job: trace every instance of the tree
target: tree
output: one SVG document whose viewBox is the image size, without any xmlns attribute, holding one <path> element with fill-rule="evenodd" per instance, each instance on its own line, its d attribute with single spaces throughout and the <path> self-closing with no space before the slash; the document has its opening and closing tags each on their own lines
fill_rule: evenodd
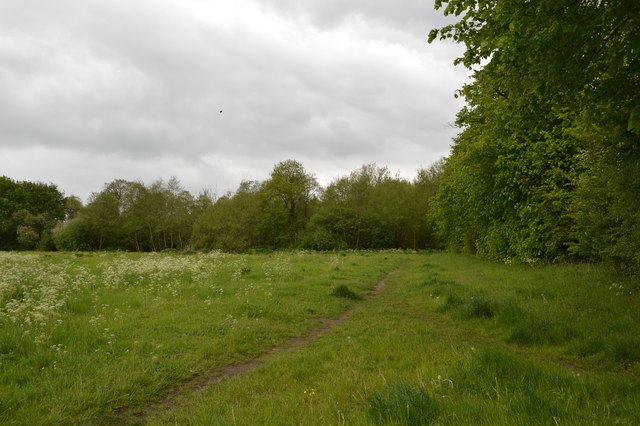
<svg viewBox="0 0 640 426">
<path fill-rule="evenodd" d="M 303 232 L 312 212 L 319 186 L 314 176 L 306 173 L 302 164 L 294 160 L 286 160 L 275 165 L 268 180 L 264 182 L 260 192 L 262 200 L 262 210 L 259 225 L 259 230 L 262 244 L 275 248 L 294 247 L 298 245 Z"/>
<path fill-rule="evenodd" d="M 58 221 L 64 217 L 64 196 L 55 185 L 25 181 L 15 181 L 3 175 L 0 179 L 0 249 L 36 249 L 47 250 L 55 248 L 51 240 L 51 231 Z"/>
<path fill-rule="evenodd" d="M 67 225 L 59 229 L 57 238 L 66 246 L 88 247 L 99 250 L 106 249 L 116 249 L 140 251 L 157 251 L 169 248 L 183 248 L 189 243 L 193 221 L 192 211 L 194 204 L 193 197 L 181 187 L 180 182 L 175 178 L 171 178 L 166 185 L 161 179 L 147 187 L 143 183 L 118 179 L 106 184 L 102 192 L 92 194 L 86 207 L 78 212 L 76 217 L 72 218 Z M 76 244 L 68 242 L 77 238 Z"/>
<path fill-rule="evenodd" d="M 333 181 L 324 191 L 315 213 L 308 224 L 304 240 L 304 247 L 316 249 L 332 249 L 349 248 L 353 249 L 416 248 L 435 247 L 439 245 L 435 240 L 428 221 L 429 201 L 435 191 L 436 176 L 440 174 L 433 169 L 424 172 L 412 183 L 398 177 L 392 177 L 388 169 L 373 164 L 366 164 L 346 177 L 342 177 Z M 434 173 L 433 181 L 427 173 Z"/>
<path fill-rule="evenodd" d="M 242 181 L 235 194 L 228 194 L 220 198 L 214 203 L 209 204 L 196 219 L 193 229 L 193 243 L 196 248 L 211 249 L 218 249 L 228 251 L 242 251 L 258 245 L 258 231 L 257 226 L 260 213 L 261 198 L 259 194 L 262 186 L 258 181 Z"/>
<path fill-rule="evenodd" d="M 638 221 L 639 189 L 634 179 L 628 187 L 604 185 L 605 181 L 623 182 L 623 176 L 638 176 L 639 133 L 640 36 L 637 29 L 640 24 L 640 3 L 631 0 L 607 1 L 544 0 L 532 2 L 462 0 L 438 1 L 435 8 L 445 7 L 445 14 L 459 16 L 459 22 L 431 32 L 429 39 L 448 38 L 466 44 L 466 53 L 457 61 L 473 71 L 473 81 L 458 92 L 465 97 L 468 105 L 458 114 L 457 122 L 462 131 L 455 141 L 436 202 L 440 230 L 450 245 L 470 247 L 492 257 L 553 258 L 573 253 L 605 255 L 615 236 L 631 232 Z M 624 242 L 617 251 L 620 256 L 632 259 L 638 246 Z M 606 210 L 607 190 L 611 201 L 620 200 L 624 207 Z M 603 231 L 611 237 L 603 240 L 596 235 Z M 594 217 L 594 209 L 602 213 Z"/>
</svg>

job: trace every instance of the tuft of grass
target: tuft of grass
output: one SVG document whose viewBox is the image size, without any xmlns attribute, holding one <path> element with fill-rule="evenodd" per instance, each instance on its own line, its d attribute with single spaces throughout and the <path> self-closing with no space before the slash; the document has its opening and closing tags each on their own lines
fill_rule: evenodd
<svg viewBox="0 0 640 426">
<path fill-rule="evenodd" d="M 368 398 L 369 415 L 375 424 L 414 425 L 424 425 L 433 424 L 439 416 L 440 408 L 438 401 L 434 398 L 422 387 L 411 385 L 405 382 L 393 383 L 383 391 L 373 395 Z"/>
<path fill-rule="evenodd" d="M 457 284 L 453 281 L 443 279 L 436 275 L 434 275 L 424 280 L 422 283 L 423 286 L 448 286 L 455 285 Z"/>
<path fill-rule="evenodd" d="M 450 292 L 447 296 L 444 304 L 439 309 L 440 312 L 453 311 L 458 313 L 461 318 L 468 319 L 474 318 L 487 319 L 493 318 L 498 313 L 498 303 L 489 298 L 481 293 L 477 293 L 467 299 L 454 292 Z"/>
<path fill-rule="evenodd" d="M 538 424 L 544 424 L 555 417 L 559 419 L 563 411 L 554 392 L 556 388 L 561 390 L 575 385 L 573 378 L 569 376 L 549 369 L 501 349 L 490 347 L 485 347 L 474 352 L 469 364 L 462 363 L 458 365 L 458 373 L 453 379 L 461 390 L 498 402 L 507 403 L 506 408 L 510 417 L 524 419 L 531 423 Z"/>
<path fill-rule="evenodd" d="M 611 354 L 610 357 L 616 361 L 627 363 L 631 363 L 640 361 L 640 339 L 635 335 L 633 336 L 621 336 L 615 339 L 609 350 Z"/>
<path fill-rule="evenodd" d="M 573 355 L 577 355 L 584 358 L 596 355 L 601 353 L 605 351 L 605 346 L 603 342 L 598 339 L 588 338 L 586 339 L 577 339 L 573 341 L 570 345 L 568 349 L 568 353 Z"/>
<path fill-rule="evenodd" d="M 332 295 L 336 297 L 349 299 L 352 300 L 359 300 L 362 298 L 347 286 L 345 285 L 340 285 L 333 289 Z"/>
<path fill-rule="evenodd" d="M 444 304 L 438 310 L 441 312 L 445 312 L 455 310 L 464 305 L 464 298 L 455 293 L 448 294 Z"/>
<path fill-rule="evenodd" d="M 513 327 L 512 331 L 507 342 L 525 345 L 548 344 L 562 344 L 576 337 L 577 333 L 569 326 L 546 317 L 527 315 Z"/>
<path fill-rule="evenodd" d="M 497 311 L 497 303 L 488 298 L 482 294 L 478 293 L 473 295 L 470 300 L 466 307 L 466 316 L 472 318 L 477 318 L 488 319 L 493 318 Z"/>
</svg>

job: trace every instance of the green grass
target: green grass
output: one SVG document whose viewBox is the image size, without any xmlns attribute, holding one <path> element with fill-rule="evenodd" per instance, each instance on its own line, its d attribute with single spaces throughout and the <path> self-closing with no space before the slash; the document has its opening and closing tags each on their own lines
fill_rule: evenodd
<svg viewBox="0 0 640 426">
<path fill-rule="evenodd" d="M 217 253 L 197 255 L 156 254 L 87 254 L 80 256 L 68 254 L 30 254 L 0 253 L 0 424 L 62 424 L 92 422 L 112 416 L 119 410 L 157 400 L 171 386 L 190 377 L 255 357 L 318 325 L 319 319 L 337 316 L 355 302 L 350 299 L 331 297 L 336 282 L 344 283 L 359 293 L 365 293 L 402 259 L 382 254 L 356 253 L 343 257 L 334 254 L 280 253 L 269 255 L 228 255 Z"/>
<path fill-rule="evenodd" d="M 0 254 L 0 424 L 46 424 L 97 423 L 284 425 L 295 424 L 402 425 L 425 424 L 635 424 L 640 416 L 640 309 L 638 277 L 623 276 L 593 265 L 524 266 L 489 263 L 465 255 L 388 252 L 300 253 L 241 255 L 115 254 L 53 255 Z M 209 374 L 256 357 L 261 361 L 255 368 L 195 391 L 188 385 L 190 378 Z M 301 345 L 289 345 L 289 339 L 321 326 L 320 318 L 335 318 L 348 309 L 351 314 L 327 332 Z M 363 298 L 385 274 L 395 270 L 386 280 L 386 286 L 374 297 Z M 153 405 L 170 393 L 174 396 L 159 406 Z M 131 414 L 148 406 L 144 418 Z"/>
<path fill-rule="evenodd" d="M 392 384 L 379 393 L 374 394 L 368 398 L 369 411 L 370 417 L 374 423 L 381 424 L 423 425 L 433 423 L 438 416 L 439 408 L 439 404 L 426 390 L 419 386 L 412 385 L 405 382 L 400 382 Z"/>
</svg>

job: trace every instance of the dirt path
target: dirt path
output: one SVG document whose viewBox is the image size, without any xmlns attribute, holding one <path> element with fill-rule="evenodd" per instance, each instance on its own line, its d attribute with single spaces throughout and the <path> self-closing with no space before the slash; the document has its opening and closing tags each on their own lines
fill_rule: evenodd
<svg viewBox="0 0 640 426">
<path fill-rule="evenodd" d="M 259 356 L 248 360 L 242 363 L 230 365 L 223 368 L 203 372 L 179 383 L 168 389 L 163 397 L 158 401 L 144 406 L 132 407 L 114 412 L 111 419 L 116 421 L 121 420 L 140 421 L 156 412 L 170 409 L 177 406 L 177 400 L 182 396 L 195 393 L 217 383 L 226 378 L 230 378 L 254 369 L 264 363 L 264 359 L 267 355 L 287 350 L 305 345 L 331 330 L 335 326 L 348 320 L 353 308 L 334 318 L 319 318 L 320 326 L 309 330 L 302 336 L 293 337 L 283 344 L 272 348 Z M 377 283 L 375 287 L 365 296 L 364 300 L 375 298 L 384 288 L 388 277 L 398 270 L 389 273 Z"/>
</svg>

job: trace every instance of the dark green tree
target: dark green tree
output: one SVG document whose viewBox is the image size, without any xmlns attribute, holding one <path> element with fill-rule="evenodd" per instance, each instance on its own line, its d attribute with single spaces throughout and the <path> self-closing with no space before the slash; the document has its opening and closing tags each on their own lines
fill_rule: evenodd
<svg viewBox="0 0 640 426">
<path fill-rule="evenodd" d="M 192 240 L 195 247 L 199 249 L 216 249 L 228 251 L 243 251 L 258 245 L 258 223 L 260 212 L 261 196 L 260 198 L 261 183 L 254 181 L 243 181 L 234 195 L 230 193 L 213 202 L 203 202 L 204 207 L 195 221 Z"/>
<path fill-rule="evenodd" d="M 302 234 L 312 214 L 319 190 L 319 186 L 314 176 L 307 173 L 300 162 L 293 160 L 286 160 L 275 165 L 268 180 L 263 183 L 260 193 L 261 199 L 261 212 L 258 226 L 261 245 L 274 248 L 290 248 L 299 245 Z"/>
<path fill-rule="evenodd" d="M 51 239 L 51 231 L 59 220 L 64 219 L 65 209 L 64 196 L 54 184 L 48 184 L 25 181 L 15 181 L 3 175 L 0 179 L 0 249 L 32 249 L 49 250 L 55 248 Z"/>
<path fill-rule="evenodd" d="M 637 176 L 639 95 L 640 3 L 629 0 L 611 2 L 563 0 L 542 0 L 533 2 L 456 0 L 437 1 L 436 8 L 445 7 L 445 14 L 459 16 L 458 22 L 431 32 L 429 39 L 450 38 L 466 45 L 466 53 L 458 61 L 473 71 L 473 80 L 459 91 L 468 104 L 457 116 L 462 131 L 455 141 L 436 203 L 436 216 L 443 236 L 450 246 L 468 248 L 493 257 L 554 258 L 572 253 L 607 255 L 611 243 L 618 246 L 617 256 L 633 259 L 638 246 L 626 241 L 614 243 L 621 234 L 633 233 L 640 205 L 636 180 L 632 179 L 623 187 L 624 176 Z"/>
<path fill-rule="evenodd" d="M 305 247 L 316 249 L 334 249 L 347 248 L 356 249 L 415 248 L 437 247 L 438 244 L 428 219 L 429 201 L 435 192 L 439 172 L 436 165 L 430 169 L 419 172 L 418 178 L 412 183 L 398 177 L 392 177 L 388 169 L 374 164 L 366 164 L 346 177 L 336 179 L 324 191 L 319 204 L 307 227 L 304 242 Z"/>
</svg>

